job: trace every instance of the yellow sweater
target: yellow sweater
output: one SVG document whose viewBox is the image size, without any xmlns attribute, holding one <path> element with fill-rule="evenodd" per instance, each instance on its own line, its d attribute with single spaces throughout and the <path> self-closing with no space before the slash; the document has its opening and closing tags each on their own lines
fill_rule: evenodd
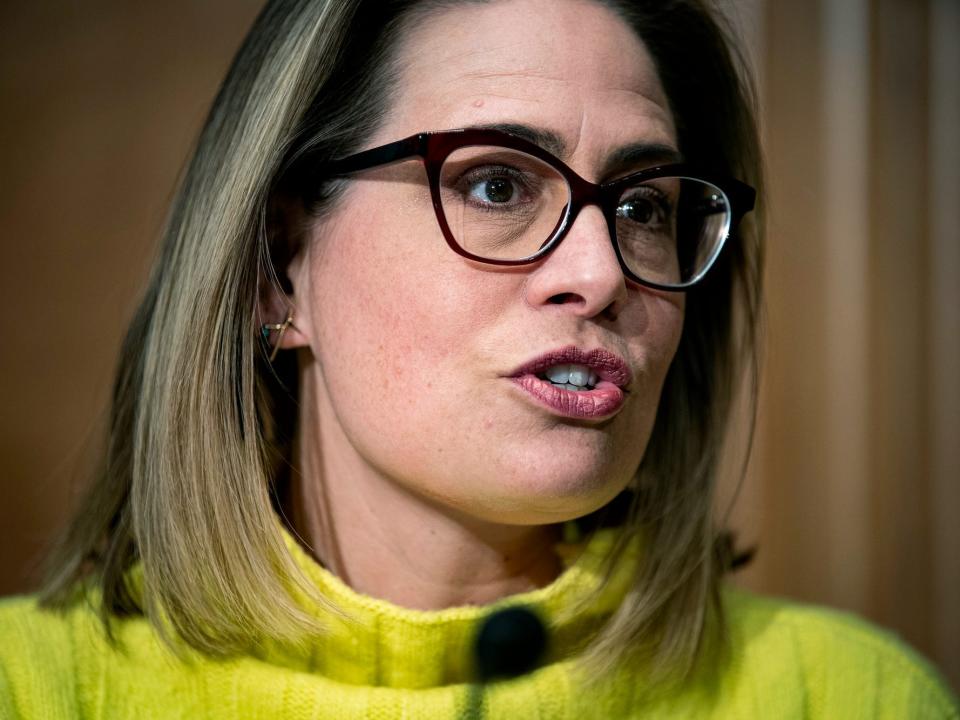
<svg viewBox="0 0 960 720">
<path fill-rule="evenodd" d="M 562 655 L 609 614 L 624 595 L 624 571 L 590 604 L 569 611 L 599 583 L 599 562 L 616 530 L 598 532 L 582 554 L 549 586 L 495 603 L 496 607 L 522 602 L 547 621 L 551 650 L 544 665 L 528 675 L 489 684 L 482 690 L 468 682 L 476 626 L 495 606 L 454 608 L 428 612 L 405 609 L 356 593 L 312 560 L 289 535 L 285 536 L 292 554 L 320 589 L 354 619 L 335 620 L 330 634 L 297 650 L 275 648 L 224 662 L 201 658 L 187 664 L 175 659 L 141 617 L 119 622 L 120 649 L 107 644 L 96 616 L 82 603 L 63 615 L 38 609 L 32 596 L 0 601 L 0 719 L 113 718 L 283 718 L 287 720 L 366 718 L 617 718 L 812 718 L 849 719 L 960 718 L 959 706 L 933 668 L 897 638 L 847 614 L 755 596 L 728 586 L 723 590 L 732 632 L 732 650 L 727 661 L 704 667 L 686 689 L 662 698 L 649 694 L 642 670 L 626 665 L 601 686 L 584 692 L 573 662 Z"/>
</svg>

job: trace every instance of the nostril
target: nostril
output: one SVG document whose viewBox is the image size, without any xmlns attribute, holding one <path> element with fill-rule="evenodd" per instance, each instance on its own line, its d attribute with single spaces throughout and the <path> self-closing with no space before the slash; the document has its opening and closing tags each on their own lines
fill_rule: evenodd
<svg viewBox="0 0 960 720">
<path fill-rule="evenodd" d="M 573 293 L 560 293 L 553 296 L 549 298 L 549 302 L 555 304 L 563 304 L 571 301 L 576 302 L 579 298 L 579 296 Z"/>
</svg>

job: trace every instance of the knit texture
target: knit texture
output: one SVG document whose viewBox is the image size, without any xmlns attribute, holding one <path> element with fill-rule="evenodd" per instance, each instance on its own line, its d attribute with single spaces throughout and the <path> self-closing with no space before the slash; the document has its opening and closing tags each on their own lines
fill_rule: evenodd
<svg viewBox="0 0 960 720">
<path fill-rule="evenodd" d="M 366 718 L 538 718 L 545 720 L 596 718 L 857 718 L 960 718 L 960 708 L 933 667 L 896 637 L 848 614 L 757 596 L 727 586 L 722 590 L 731 629 L 731 651 L 722 658 L 701 665 L 688 686 L 668 694 L 651 693 L 642 667 L 627 665 L 588 691 L 570 654 L 595 631 L 624 598 L 635 545 L 619 560 L 611 581 L 601 590 L 601 560 L 615 538 L 616 529 L 602 529 L 551 585 L 485 606 L 417 612 L 357 593 L 315 562 L 289 534 L 284 533 L 290 552 L 317 587 L 343 611 L 343 616 L 320 610 L 330 625 L 329 634 L 296 647 L 265 647 L 237 659 L 215 660 L 195 655 L 186 662 L 176 659 L 142 617 L 117 621 L 118 647 L 109 645 L 92 607 L 81 602 L 64 614 L 39 609 L 31 596 L 0 600 L 0 719 L 119 718 L 284 718 L 288 720 Z M 541 667 L 517 679 L 473 685 L 472 648 L 478 624 L 496 608 L 523 603 L 545 620 L 551 647 Z"/>
</svg>

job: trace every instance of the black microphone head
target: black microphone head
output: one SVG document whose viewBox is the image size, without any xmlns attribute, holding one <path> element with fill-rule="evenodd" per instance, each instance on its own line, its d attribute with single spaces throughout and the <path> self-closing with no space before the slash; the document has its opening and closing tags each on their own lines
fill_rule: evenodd
<svg viewBox="0 0 960 720">
<path fill-rule="evenodd" d="M 544 625 L 534 612 L 522 606 L 515 606 L 495 612 L 486 618 L 480 628 L 475 645 L 478 672 L 483 681 L 498 677 L 514 677 L 530 671 L 535 667 L 546 649 L 547 637 Z"/>
</svg>

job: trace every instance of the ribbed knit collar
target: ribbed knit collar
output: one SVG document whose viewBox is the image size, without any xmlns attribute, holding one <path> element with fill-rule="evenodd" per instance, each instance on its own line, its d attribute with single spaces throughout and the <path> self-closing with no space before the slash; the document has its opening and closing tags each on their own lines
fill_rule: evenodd
<svg viewBox="0 0 960 720">
<path fill-rule="evenodd" d="M 541 588 L 503 598 L 495 603 L 481 606 L 463 606 L 431 611 L 409 609 L 356 592 L 318 562 L 284 529 L 286 545 L 298 566 L 340 613 L 325 607 L 311 607 L 310 612 L 324 621 L 330 631 L 301 649 L 271 649 L 267 659 L 301 671 L 319 674 L 346 684 L 400 688 L 425 688 L 475 681 L 474 646 L 479 626 L 494 611 L 519 604 L 533 611 L 544 623 L 549 638 L 543 666 L 567 660 L 591 638 L 623 600 L 636 564 L 639 542 L 633 541 L 615 562 L 609 581 L 604 584 L 604 560 L 616 539 L 619 528 L 600 528 L 586 541 L 577 544 L 563 543 L 556 548 L 566 567 L 554 581 Z"/>
</svg>

